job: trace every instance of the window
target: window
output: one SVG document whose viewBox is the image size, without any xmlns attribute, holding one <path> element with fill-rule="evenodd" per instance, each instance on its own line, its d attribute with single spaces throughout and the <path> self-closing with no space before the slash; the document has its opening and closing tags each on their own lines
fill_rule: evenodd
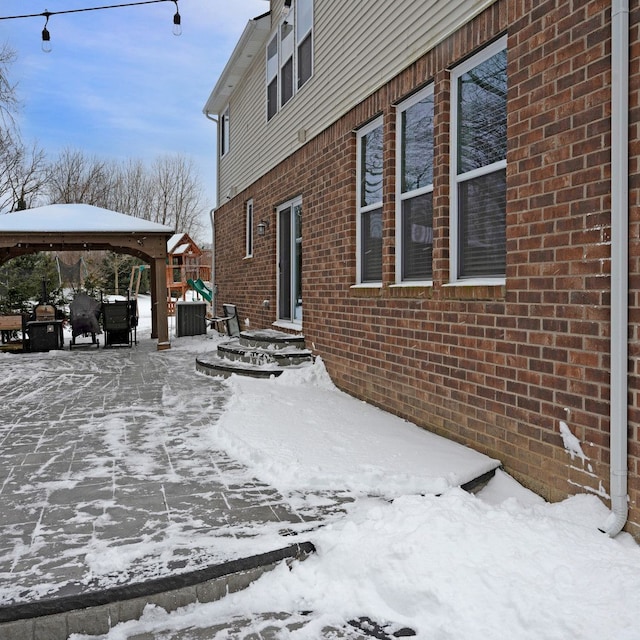
<svg viewBox="0 0 640 640">
<path fill-rule="evenodd" d="M 507 67 L 506 38 L 502 38 L 457 68 L 452 77 L 452 150 L 451 167 L 452 183 L 451 264 L 452 280 L 475 278 L 504 278 L 506 266 L 506 214 Z"/>
<path fill-rule="evenodd" d="M 300 89 L 311 76 L 313 71 L 312 44 L 313 20 L 313 0 L 298 0 L 298 17 L 296 25 L 297 59 L 297 87 Z"/>
<path fill-rule="evenodd" d="M 274 36 L 270 41 L 267 47 L 267 119 L 270 119 L 278 112 L 278 37 Z"/>
<path fill-rule="evenodd" d="M 228 105 L 220 117 L 220 157 L 224 156 L 229 150 L 229 143 L 230 139 L 229 134 L 229 108 Z"/>
<path fill-rule="evenodd" d="M 266 58 L 267 62 L 266 78 L 267 121 L 275 116 L 279 109 L 288 103 L 299 89 L 309 80 L 313 72 L 313 0 L 293 0 L 291 7 L 278 27 L 277 33 L 271 38 L 267 46 Z"/>
<path fill-rule="evenodd" d="M 433 203 L 432 205 L 434 148 L 433 141 L 433 118 L 434 112 L 433 87 L 421 91 L 401 105 L 398 110 L 397 140 L 397 187 L 399 192 L 396 231 L 396 280 L 401 281 L 430 281 L 432 277 L 433 225 Z"/>
<path fill-rule="evenodd" d="M 252 257 L 253 253 L 253 224 L 254 220 L 253 211 L 253 200 L 249 200 L 246 204 L 245 227 L 245 237 L 246 253 L 246 257 Z"/>
<path fill-rule="evenodd" d="M 281 57 L 280 73 L 281 89 L 280 93 L 281 99 L 281 106 L 283 106 L 293 97 L 294 89 L 293 69 L 294 51 L 294 39 L 293 16 L 291 10 L 286 21 L 280 25 L 280 45 Z"/>
<path fill-rule="evenodd" d="M 383 226 L 382 216 L 383 180 L 383 123 L 381 117 L 357 132 L 357 182 L 358 186 L 357 205 L 357 243 L 358 247 L 357 278 L 359 283 L 377 283 L 382 281 L 382 248 Z"/>
</svg>

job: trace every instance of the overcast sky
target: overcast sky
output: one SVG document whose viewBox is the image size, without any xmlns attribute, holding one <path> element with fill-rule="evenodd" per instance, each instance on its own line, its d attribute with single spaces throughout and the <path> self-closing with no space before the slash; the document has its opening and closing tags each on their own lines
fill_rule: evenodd
<svg viewBox="0 0 640 640">
<path fill-rule="evenodd" d="M 268 11 L 270 2 L 264 0 L 178 0 L 183 32 L 178 38 L 172 34 L 175 3 L 170 2 L 51 16 L 48 25 L 53 50 L 48 54 L 41 51 L 41 34 L 45 21 L 43 17 L 0 20 L 0 42 L 9 44 L 19 56 L 11 68 L 12 80 L 18 84 L 18 95 L 22 103 L 20 122 L 25 141 L 36 140 L 51 158 L 67 147 L 105 158 L 120 159 L 134 157 L 149 161 L 162 154 L 182 153 L 194 157 L 206 189 L 206 206 L 215 206 L 215 124 L 205 118 L 202 109 L 248 20 Z M 0 17 L 129 3 L 136 0 L 0 0 Z"/>
</svg>

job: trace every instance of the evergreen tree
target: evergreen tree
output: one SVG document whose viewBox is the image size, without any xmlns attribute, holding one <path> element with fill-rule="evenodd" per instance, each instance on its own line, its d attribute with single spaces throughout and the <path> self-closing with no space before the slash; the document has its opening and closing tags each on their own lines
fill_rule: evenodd
<svg viewBox="0 0 640 640">
<path fill-rule="evenodd" d="M 38 253 L 17 257 L 0 266 L 0 313 L 23 312 L 30 312 L 33 306 L 40 302 L 58 302 L 60 293 L 58 274 L 54 258 L 49 253 Z M 46 294 L 47 300 L 42 299 Z"/>
</svg>

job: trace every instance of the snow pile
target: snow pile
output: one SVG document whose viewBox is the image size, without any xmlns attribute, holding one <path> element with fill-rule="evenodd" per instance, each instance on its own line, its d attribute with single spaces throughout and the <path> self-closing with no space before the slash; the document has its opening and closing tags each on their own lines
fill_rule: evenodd
<svg viewBox="0 0 640 640">
<path fill-rule="evenodd" d="M 497 467 L 498 461 L 426 431 L 339 391 L 333 386 L 322 362 L 319 358 L 313 366 L 286 372 L 281 376 L 267 381 L 233 376 L 227 382 L 233 392 L 227 410 L 212 432 L 214 443 L 251 468 L 258 477 L 284 493 L 303 490 L 347 490 L 364 494 L 391 497 L 415 493 L 438 493 L 472 480 Z"/>
</svg>

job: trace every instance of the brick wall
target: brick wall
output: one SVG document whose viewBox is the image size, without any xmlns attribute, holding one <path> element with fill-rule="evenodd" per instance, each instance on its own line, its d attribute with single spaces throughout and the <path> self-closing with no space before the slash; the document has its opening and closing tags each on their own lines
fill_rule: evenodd
<svg viewBox="0 0 640 640">
<path fill-rule="evenodd" d="M 630 306 L 629 315 L 630 360 L 629 365 L 629 397 L 630 401 L 629 416 L 629 491 L 631 499 L 631 516 L 636 528 L 629 528 L 639 538 L 640 518 L 638 514 L 640 510 L 640 332 L 640 160 L 640 8 L 637 3 L 629 3 L 633 7 L 630 13 L 630 87 L 629 105 L 630 172 L 629 195 L 630 204 L 629 245 L 630 262 L 629 285 L 630 290 L 629 301 Z"/>
<path fill-rule="evenodd" d="M 303 275 L 304 331 L 309 346 L 322 356 L 335 382 L 346 391 L 434 431 L 501 459 L 509 473 L 551 500 L 589 490 L 604 497 L 608 488 L 610 200 L 610 12 L 607 1 L 501 0 L 488 9 L 216 213 L 216 276 L 221 300 L 235 302 L 252 327 L 269 326 L 276 318 L 276 206 L 298 195 L 303 199 Z M 508 33 L 507 272 L 506 286 L 442 286 L 449 282 L 449 211 L 450 67 L 503 33 Z M 434 210 L 434 286 L 391 288 L 395 280 L 395 103 L 429 80 L 434 82 L 435 111 Z M 385 168 L 382 288 L 354 288 L 356 268 L 356 140 L 353 130 L 380 114 L 384 116 Z M 638 344 L 640 309 L 638 185 L 640 52 L 639 9 L 632 11 L 631 118 L 631 311 L 630 465 L 631 531 L 640 535 L 640 437 Z M 254 258 L 244 260 L 244 201 L 254 198 L 254 219 L 270 221 L 266 236 L 255 238 Z M 559 423 L 564 420 L 582 443 L 588 461 L 572 460 L 563 447 Z"/>
</svg>

